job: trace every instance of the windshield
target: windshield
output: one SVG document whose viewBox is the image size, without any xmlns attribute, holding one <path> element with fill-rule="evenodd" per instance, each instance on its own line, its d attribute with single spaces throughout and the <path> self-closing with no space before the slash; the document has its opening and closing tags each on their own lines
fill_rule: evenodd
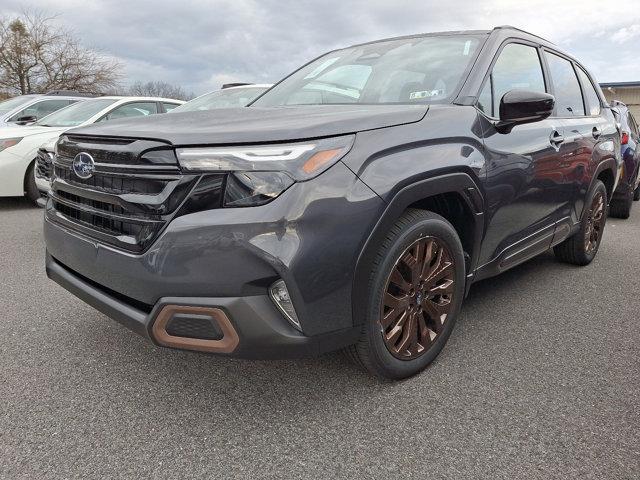
<svg viewBox="0 0 640 480">
<path fill-rule="evenodd" d="M 19 96 L 0 102 L 0 114 L 9 112 L 20 106 L 25 104 L 33 100 L 34 98 L 33 96 L 26 95 L 22 96 Z"/>
<path fill-rule="evenodd" d="M 34 124 L 36 125 L 54 127 L 75 127 L 85 122 L 105 108 L 119 100 L 115 99 L 96 99 L 76 103 L 70 106 L 53 113 L 43 118 L 39 121 Z"/>
<path fill-rule="evenodd" d="M 449 98 L 459 86 L 483 38 L 479 35 L 460 35 L 416 37 L 385 41 L 348 48 L 330 53 L 312 62 L 281 82 L 251 105 L 266 106 L 357 103 L 366 104 L 410 103 L 425 103 Z"/>
<path fill-rule="evenodd" d="M 268 87 L 249 87 L 245 88 L 234 88 L 221 90 L 209 93 L 192 100 L 173 109 L 172 112 L 184 112 L 206 110 L 219 108 L 238 107 L 244 107 L 268 89 Z"/>
</svg>

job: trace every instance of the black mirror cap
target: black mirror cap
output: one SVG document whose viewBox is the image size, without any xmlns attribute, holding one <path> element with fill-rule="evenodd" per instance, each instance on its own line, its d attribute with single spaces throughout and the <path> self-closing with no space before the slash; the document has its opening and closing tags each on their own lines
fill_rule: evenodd
<svg viewBox="0 0 640 480">
<path fill-rule="evenodd" d="M 23 125 L 35 122 L 39 119 L 35 116 L 22 116 L 24 117 L 19 117 L 16 121 L 17 124 Z"/>
<path fill-rule="evenodd" d="M 508 130 L 504 133 L 508 133 L 515 125 L 537 122 L 550 116 L 553 112 L 555 104 L 555 100 L 554 96 L 546 93 L 517 89 L 508 91 L 502 98 L 499 106 L 500 120 L 498 126 L 500 130 Z"/>
</svg>

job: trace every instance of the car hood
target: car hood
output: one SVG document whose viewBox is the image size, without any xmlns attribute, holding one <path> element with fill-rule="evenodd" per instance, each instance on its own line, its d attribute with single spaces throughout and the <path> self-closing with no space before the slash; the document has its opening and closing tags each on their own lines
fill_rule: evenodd
<svg viewBox="0 0 640 480">
<path fill-rule="evenodd" d="M 44 127 L 16 126 L 14 127 L 6 127 L 0 130 L 0 138 L 28 137 L 28 136 L 51 131 L 51 127 Z"/>
<path fill-rule="evenodd" d="M 141 138 L 160 140 L 176 145 L 228 144 L 272 142 L 307 139 L 353 133 L 421 121 L 428 109 L 428 105 L 319 105 L 263 108 L 251 107 L 212 110 L 197 112 L 172 113 L 141 118 L 111 121 L 72 130 L 68 133 L 97 136 L 111 136 Z"/>
<path fill-rule="evenodd" d="M 0 138 L 6 139 L 7 138 L 22 137 L 22 138 L 34 135 L 45 133 L 52 133 L 59 132 L 65 130 L 62 128 L 51 127 L 35 126 L 17 126 L 13 127 L 8 127 L 0 129 Z"/>
</svg>

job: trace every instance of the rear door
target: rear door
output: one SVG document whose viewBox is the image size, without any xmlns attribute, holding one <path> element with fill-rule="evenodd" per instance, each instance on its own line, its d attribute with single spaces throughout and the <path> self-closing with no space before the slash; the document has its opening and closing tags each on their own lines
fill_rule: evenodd
<svg viewBox="0 0 640 480">
<path fill-rule="evenodd" d="M 571 202 L 570 214 L 573 223 L 577 222 L 580 216 L 593 173 L 592 157 L 594 149 L 606 127 L 608 120 L 601 115 L 601 106 L 599 98 L 587 74 L 571 60 L 556 52 L 545 50 L 544 57 L 549 73 L 552 92 L 556 99 L 554 118 L 563 125 L 565 133 L 564 141 L 560 151 L 560 164 L 563 181 L 569 188 L 567 192 Z"/>
<path fill-rule="evenodd" d="M 174 109 L 180 105 L 180 104 L 168 102 L 162 102 L 161 104 L 162 110 L 163 111 L 159 113 L 166 113 L 170 112 Z"/>
<path fill-rule="evenodd" d="M 567 214 L 568 200 L 559 166 L 559 153 L 564 133 L 562 123 L 555 119 L 547 119 L 533 123 L 515 126 L 510 133 L 500 133 L 494 125 L 498 118 L 500 100 L 505 93 L 514 89 L 548 92 L 538 46 L 520 40 L 504 45 L 497 55 L 479 95 L 478 108 L 488 119 L 483 136 L 488 158 L 485 188 L 488 206 L 487 225 L 480 257 L 481 266 L 499 258 L 499 269 L 505 269 L 527 257 L 545 250 L 551 245 L 556 221 Z"/>
<path fill-rule="evenodd" d="M 157 102 L 151 101 L 142 101 L 138 102 L 130 102 L 116 107 L 97 121 L 104 121 L 136 117 L 153 115 L 158 113 L 158 106 Z"/>
</svg>

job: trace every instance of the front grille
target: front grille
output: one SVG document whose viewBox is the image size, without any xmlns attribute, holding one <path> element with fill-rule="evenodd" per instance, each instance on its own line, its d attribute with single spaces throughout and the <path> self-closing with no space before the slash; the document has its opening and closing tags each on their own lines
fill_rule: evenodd
<svg viewBox="0 0 640 480">
<path fill-rule="evenodd" d="M 63 136 L 58 145 L 58 153 L 53 162 L 53 174 L 47 218 L 51 221 L 81 233 L 98 241 L 128 251 L 140 253 L 147 249 L 173 217 L 184 210 L 180 208 L 199 182 L 199 175 L 183 175 L 178 166 L 173 150 L 161 142 L 156 141 L 99 137 Z M 89 153 L 94 160 L 94 171 L 92 176 L 86 179 L 79 178 L 73 170 L 73 159 L 80 152 Z"/>
<path fill-rule="evenodd" d="M 36 157 L 35 171 L 35 175 L 39 178 L 50 180 L 51 178 L 53 167 L 52 160 L 53 162 L 53 154 L 50 153 L 43 149 L 40 149 Z"/>
</svg>

